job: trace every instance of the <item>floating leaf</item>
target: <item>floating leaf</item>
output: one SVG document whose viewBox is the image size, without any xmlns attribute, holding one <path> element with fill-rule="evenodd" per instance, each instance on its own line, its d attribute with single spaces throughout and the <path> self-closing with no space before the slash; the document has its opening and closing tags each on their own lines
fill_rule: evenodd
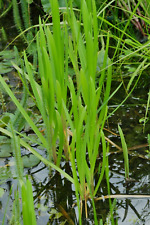
<svg viewBox="0 0 150 225">
<path fill-rule="evenodd" d="M 41 203 L 38 203 L 36 206 L 38 209 L 39 210 L 43 212 L 46 212 L 48 210 L 48 206 Z M 43 196 L 42 197 L 43 199 Z"/>
<path fill-rule="evenodd" d="M 36 156 L 32 154 L 30 154 L 22 156 L 23 163 L 24 167 L 28 168 L 33 167 L 38 165 L 40 161 Z"/>
<path fill-rule="evenodd" d="M 7 182 L 5 181 L 9 179 L 12 178 L 13 174 L 12 176 L 12 168 L 10 163 L 9 166 L 10 167 L 2 166 L 4 167 L 0 167 L 0 184 L 5 183 Z"/>
<path fill-rule="evenodd" d="M 4 136 L 0 136 L 0 158 L 3 157 L 10 157 L 12 152 L 11 146 L 10 139 Z"/>
<path fill-rule="evenodd" d="M 50 212 L 50 218 L 54 217 L 55 219 L 59 219 L 62 215 L 62 213 L 58 212 L 56 209 L 52 208 Z"/>
<path fill-rule="evenodd" d="M 6 157 L 10 157 L 12 152 L 11 146 L 10 143 L 8 143 L 0 145 L 0 158 Z"/>
</svg>

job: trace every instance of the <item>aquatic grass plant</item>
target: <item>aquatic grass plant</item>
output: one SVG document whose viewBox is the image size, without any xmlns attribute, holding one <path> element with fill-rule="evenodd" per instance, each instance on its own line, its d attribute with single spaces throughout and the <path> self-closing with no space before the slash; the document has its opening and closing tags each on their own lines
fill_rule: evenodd
<svg viewBox="0 0 150 225">
<path fill-rule="evenodd" d="M 69 50 L 68 47 L 68 42 L 65 46 L 65 53 L 68 53 L 72 62 L 76 75 L 77 88 L 73 83 L 71 78 L 62 74 L 64 70 L 63 68 L 61 72 L 58 68 L 58 61 L 60 67 L 64 65 L 64 58 L 59 60 L 61 53 L 63 36 L 60 32 L 60 22 L 55 25 L 55 18 L 54 21 L 53 35 L 57 35 L 54 40 L 49 30 L 45 28 L 45 34 L 48 34 L 50 42 L 48 42 L 49 53 L 52 60 L 51 65 L 52 68 L 48 67 L 49 63 L 48 55 L 43 50 L 41 57 L 41 49 L 46 49 L 44 34 L 42 27 L 40 29 L 40 51 L 39 55 L 42 63 L 39 63 L 39 69 L 42 68 L 41 73 L 43 76 L 41 80 L 44 88 L 42 92 L 45 93 L 46 106 L 50 100 L 51 103 L 48 109 L 50 108 L 51 117 L 49 119 L 51 123 L 50 125 L 52 132 L 58 131 L 53 129 L 52 125 L 57 123 L 51 122 L 55 113 L 60 113 L 63 120 L 61 123 L 64 124 L 65 129 L 63 134 L 65 139 L 67 138 L 68 126 L 72 136 L 71 146 L 66 139 L 65 147 L 69 155 L 72 164 L 73 176 L 75 183 L 76 195 L 80 194 L 81 200 L 87 201 L 88 195 L 92 197 L 94 189 L 94 174 L 95 164 L 98 153 L 101 133 L 100 131 L 104 125 L 107 109 L 105 103 L 100 112 L 97 116 L 97 110 L 99 106 L 99 98 L 100 98 L 105 77 L 107 76 L 107 82 L 105 94 L 102 98 L 104 102 L 108 100 L 111 82 L 111 67 L 109 67 L 107 75 L 105 70 L 103 70 L 99 83 L 100 84 L 97 89 L 95 86 L 97 59 L 98 45 L 98 35 L 96 17 L 96 9 L 93 1 L 92 7 L 95 10 L 93 14 L 89 9 L 84 1 L 82 2 L 81 13 L 83 16 L 83 26 L 85 33 L 85 41 L 83 38 L 81 32 L 81 23 L 77 22 L 73 10 L 68 9 L 68 15 L 70 16 L 68 22 L 71 28 L 72 36 L 68 37 L 69 43 Z M 71 104 L 72 106 L 69 113 L 66 103 L 66 91 L 63 99 L 63 89 L 67 90 L 65 86 L 62 86 L 64 81 L 67 82 L 71 98 Z M 105 68 L 108 58 L 109 34 L 108 37 L 104 58 L 103 67 Z M 52 15 L 57 12 L 53 2 L 52 7 Z M 56 77 L 53 81 L 49 80 L 49 85 L 50 89 L 48 89 L 46 79 L 53 79 L 51 78 Z M 49 98 L 48 90 L 53 98 L 55 97 L 55 101 Z M 90 12 L 90 20 L 86 21 L 87 16 Z M 51 76 L 46 75 L 53 69 L 53 72 Z M 57 107 L 57 111 L 54 110 L 53 115 L 51 111 Z M 68 66 L 66 62 L 66 71 L 68 71 Z M 52 96 L 52 90 L 56 91 Z M 68 54 L 65 59 L 67 63 Z M 54 56 L 60 52 L 59 56 Z M 55 140 L 52 137 L 53 133 L 51 133 L 52 140 Z M 77 196 L 78 202 L 78 208 L 79 206 L 79 200 Z M 54 45 L 57 40 L 58 44 Z M 88 164 L 87 159 L 89 161 L 90 167 Z M 92 23 L 94 27 L 92 31 Z M 41 60 L 45 59 L 45 63 Z M 67 124 L 65 124 L 66 118 L 67 120 Z M 79 67 L 83 68 L 80 71 Z M 43 107 L 39 106 L 42 109 L 43 111 Z M 65 31 L 67 35 L 67 30 L 65 30 Z M 38 98 L 38 95 L 34 94 Z M 80 218 L 80 224 L 81 222 L 81 216 Z M 78 173 L 79 175 L 79 181 L 78 178 Z"/>
<path fill-rule="evenodd" d="M 113 55 L 113 61 L 117 68 L 116 74 L 121 72 L 118 72 L 122 70 L 125 71 L 128 67 L 128 76 L 131 77 L 126 86 L 125 84 L 127 79 L 122 76 L 121 77 L 122 82 L 125 89 L 128 95 L 129 90 L 135 83 L 135 79 L 138 80 L 143 70 L 145 70 L 149 64 L 149 46 L 150 44 L 148 38 L 148 33 L 143 37 L 144 41 L 140 41 L 135 34 L 136 30 L 135 28 L 129 29 L 129 27 L 131 24 L 133 17 L 142 20 L 142 18 L 147 27 L 149 23 L 148 17 L 144 17 L 140 14 L 139 16 L 137 12 L 142 1 L 139 1 L 135 6 L 134 4 L 133 10 L 129 10 L 122 7 L 122 8 L 117 7 L 117 3 L 125 2 L 125 4 L 129 4 L 129 1 L 116 1 L 116 4 L 111 3 L 107 11 L 107 2 L 106 0 L 105 12 L 102 8 L 98 14 L 98 21 L 103 31 L 103 35 L 106 36 L 107 31 L 105 29 L 109 29 L 111 38 L 111 43 L 115 43 L 110 45 L 110 49 L 112 49 Z M 124 15 L 121 22 L 120 16 L 118 15 L 123 9 L 128 15 L 128 19 L 125 23 Z M 113 20 L 109 20 L 109 17 L 107 13 L 111 7 Z M 120 26 L 119 24 L 123 23 L 124 20 L 124 26 Z M 133 7 L 133 0 L 131 4 Z"/>
<path fill-rule="evenodd" d="M 37 67 L 37 50 L 35 44 L 35 40 L 36 28 L 34 29 L 31 28 L 33 27 L 32 24 L 31 14 L 30 3 L 31 5 L 32 1 L 27 1 L 21 0 L 19 5 L 18 0 L 13 0 L 12 2 L 13 10 L 13 14 L 14 22 L 19 34 L 22 34 L 17 36 L 21 38 L 22 38 L 25 43 L 27 46 L 26 50 L 29 55 L 33 57 L 33 66 Z M 23 31 L 26 30 L 26 32 Z"/>
<path fill-rule="evenodd" d="M 34 225 L 38 224 L 36 222 L 36 219 L 34 207 L 33 194 L 32 189 L 32 185 L 29 179 L 27 177 L 26 181 L 21 183 L 22 203 L 23 222 L 24 225 L 28 225 L 29 224 Z"/>
<path fill-rule="evenodd" d="M 111 199 L 110 197 L 109 199 L 109 206 L 110 210 L 108 220 L 109 218 L 109 222 L 108 223 L 112 222 L 111 223 L 112 225 L 116 225 L 119 223 L 115 222 L 113 214 L 115 209 L 116 204 L 116 200 L 115 198 L 112 204 Z M 108 194 L 109 197 L 111 193 L 110 192 L 109 174 L 109 159 L 110 158 L 106 157 L 106 161 L 105 174 L 107 186 Z M 109 142 L 107 145 L 106 152 L 108 156 L 109 153 Z"/>
<path fill-rule="evenodd" d="M 3 220 L 2 221 L 2 225 L 6 224 L 5 223 L 5 219 L 7 214 L 7 210 L 8 208 L 9 202 L 11 198 L 12 191 L 12 187 L 11 187 L 8 198 L 6 202 L 6 206 L 4 212 Z"/>
<path fill-rule="evenodd" d="M 15 133 L 12 122 L 10 123 L 12 136 L 11 138 L 12 146 L 14 155 L 16 172 L 17 178 L 19 182 L 18 183 L 18 189 L 14 191 L 15 196 L 15 200 L 13 205 L 13 209 L 12 216 L 10 224 L 16 224 L 20 222 L 21 220 L 21 212 L 22 210 L 23 224 L 26 225 L 30 224 L 35 225 L 37 225 L 36 220 L 34 206 L 32 189 L 32 185 L 30 180 L 29 180 L 27 176 L 26 179 L 24 178 L 23 167 L 23 163 L 21 155 L 21 150 L 20 139 Z M 19 200 L 19 196 L 21 192 L 22 206 L 22 208 Z"/>
<path fill-rule="evenodd" d="M 19 33 L 22 33 L 24 29 L 23 27 L 25 27 L 25 29 L 28 29 L 31 25 L 30 13 L 30 9 L 29 5 L 30 3 L 31 2 L 22 0 L 20 1 L 21 11 L 21 17 L 20 14 L 19 5 L 17 0 L 13 0 L 12 2 L 13 8 L 13 15 L 15 24 L 17 29 L 18 29 Z M 33 36 L 31 30 L 27 33 L 26 37 L 23 33 L 22 37 L 24 38 L 25 42 L 29 43 L 33 38 Z"/>
<path fill-rule="evenodd" d="M 19 190 L 17 189 L 15 190 L 14 191 L 14 199 L 12 208 L 12 212 L 11 217 L 9 221 L 9 223 L 10 225 L 17 224 L 21 224 L 22 219 L 21 216 L 20 202 L 19 195 Z"/>
<path fill-rule="evenodd" d="M 38 72 L 39 78 L 37 82 L 35 74 L 37 72 L 28 60 L 26 52 L 24 53 L 25 69 L 23 73 L 30 86 L 30 91 L 44 123 L 44 130 L 41 132 L 5 82 L 1 75 L 0 82 L 6 90 L 22 115 L 28 123 L 33 131 L 37 136 L 37 143 L 46 149 L 48 157 L 46 159 L 28 144 L 28 139 L 22 139 L 23 135 L 17 131 L 17 137 L 9 130 L 0 128 L 1 132 L 13 138 L 17 143 L 30 151 L 49 167 L 53 168 L 59 172 L 73 184 L 75 188 L 76 195 L 79 212 L 79 223 L 82 224 L 82 214 L 81 214 L 83 202 L 85 202 L 86 216 L 88 216 L 86 205 L 88 199 L 92 199 L 93 208 L 95 220 L 95 224 L 98 224 L 95 206 L 94 199 L 100 187 L 103 176 L 108 166 L 108 157 L 106 143 L 103 130 L 107 116 L 108 109 L 107 104 L 110 98 L 110 92 L 112 76 L 112 62 L 108 56 L 110 45 L 110 32 L 103 38 L 99 40 L 100 32 L 98 29 L 97 12 L 94 0 L 89 1 L 81 0 L 81 9 L 79 18 L 78 20 L 71 4 L 66 9 L 67 15 L 60 24 L 58 1 L 51 1 L 52 15 L 52 28 L 46 25 L 44 21 L 39 20 L 39 32 L 37 36 L 38 66 Z M 96 184 L 94 178 L 97 157 L 101 152 L 103 156 L 103 161 L 100 167 L 99 178 Z M 62 159 L 68 161 L 70 159 L 73 177 L 65 173 L 60 167 Z M 98 57 L 101 53 L 101 68 L 97 74 L 97 69 Z M 68 73 L 69 69 L 70 63 L 74 71 L 74 78 Z M 123 133 L 120 133 L 124 147 Z M 128 168 L 126 165 L 126 177 L 128 177 Z M 106 173 L 107 179 L 109 175 L 108 169 Z M 102 151 L 100 147 L 100 142 L 102 145 Z M 125 155 L 127 163 L 127 155 Z"/>
<path fill-rule="evenodd" d="M 59 26 L 54 33 L 54 35 L 56 31 L 58 37 L 54 39 L 49 29 L 45 27 L 46 32 L 48 39 L 53 41 L 48 45 L 50 54 L 52 59 L 49 64 L 49 57 L 47 53 L 45 37 L 44 31 L 41 25 L 40 32 L 40 42 L 37 37 L 37 39 L 39 54 L 39 73 L 40 71 L 42 85 L 40 86 L 35 80 L 33 76 L 34 72 L 30 64 L 27 60 L 26 53 L 25 56 L 25 61 L 26 67 L 28 74 L 25 75 L 27 80 L 29 80 L 35 97 L 37 102 L 37 105 L 42 115 L 42 117 L 46 125 L 47 129 L 50 129 L 45 115 L 49 114 L 48 118 L 52 121 L 54 117 L 52 117 L 55 112 L 54 108 L 58 105 L 61 110 L 61 104 L 63 93 L 64 91 L 63 104 L 66 100 L 66 94 L 68 78 L 67 72 L 65 72 L 65 77 L 63 74 L 60 76 L 61 73 L 64 73 L 64 60 L 63 49 L 61 50 L 62 46 L 64 45 L 60 37 L 63 35 L 60 32 L 60 23 Z M 30 124 L 32 128 L 37 134 L 41 140 L 45 147 L 47 147 L 46 142 L 44 138 L 41 134 L 36 128 L 31 120 L 25 111 L 21 106 L 5 83 L 1 78 L 2 83 L 5 87 L 16 103 L 17 106 L 23 115 Z M 99 97 L 101 93 L 102 85 L 101 83 L 101 87 L 98 91 L 99 94 L 97 98 L 97 105 L 98 103 Z M 51 72 L 51 67 L 53 70 L 53 76 L 47 75 Z M 85 61 L 90 57 L 90 52 L 89 55 L 86 59 L 83 53 L 83 56 Z M 107 95 L 109 94 L 110 84 L 107 86 L 108 90 Z M 56 88 L 56 94 L 52 92 L 54 87 Z M 59 96 L 55 102 L 54 96 Z M 108 47 L 109 43 L 108 41 L 106 54 L 107 56 Z M 59 19 L 59 12 L 57 20 L 57 26 Z M 96 68 L 96 61 L 95 59 L 94 67 Z M 49 98 L 51 95 L 51 101 L 49 104 Z M 59 119 L 57 113 L 57 117 L 59 120 L 61 112 L 59 113 Z M 59 69 L 57 65 L 60 57 L 59 64 Z M 64 88 L 64 89 L 60 94 L 59 91 Z M 55 27 L 55 19 L 54 21 L 54 29 Z M 70 50 L 70 54 L 72 57 L 72 53 Z M 104 80 L 104 76 L 100 79 Z M 66 44 L 66 51 L 68 46 Z M 42 53 L 41 49 L 44 49 Z M 80 55 L 82 52 L 80 49 Z M 64 79 L 66 83 L 64 85 Z M 93 56 L 97 57 L 96 54 Z M 52 137 L 47 139 L 50 140 Z M 85 48 L 83 45 L 83 50 Z M 104 63 L 104 67 L 105 65 L 107 63 Z M 53 83 L 55 84 L 53 88 Z M 58 87 L 61 85 L 63 87 Z M 56 119 L 56 114 L 54 118 Z M 58 123 L 55 123 L 55 127 L 56 125 Z M 109 74 L 111 75 L 111 71 Z M 66 61 L 67 63 L 67 56 Z M 67 40 L 67 38 L 64 39 Z M 84 66 L 86 65 L 81 65 Z M 50 84 L 50 89 L 49 87 Z M 52 106 L 53 103 L 53 108 Z M 57 112 L 58 114 L 58 109 Z M 56 136 L 58 135 L 53 135 Z"/>
<path fill-rule="evenodd" d="M 20 184 L 19 182 L 16 190 L 14 190 L 14 198 L 12 210 L 12 214 L 10 219 L 9 222 L 10 225 L 17 224 L 22 224 L 22 220 L 24 225 L 29 225 L 27 224 L 35 225 L 37 224 L 36 219 L 34 207 L 33 197 L 32 186 L 31 182 L 27 177 L 25 181 L 20 180 Z M 5 221 L 5 215 L 3 218 L 3 225 Z"/>
<path fill-rule="evenodd" d="M 45 125 L 44 137 L 40 132 L 23 107 L 16 98 L 1 76 L 0 79 L 2 84 L 26 120 L 37 135 L 43 146 L 47 149 L 49 164 L 53 162 L 59 167 L 63 152 L 64 152 L 66 159 L 71 160 L 73 175 L 73 182 L 75 186 L 79 211 L 80 213 L 79 194 L 82 201 L 87 201 L 88 197 L 93 198 L 96 194 L 101 182 L 103 173 L 101 174 L 95 192 L 94 189 L 94 176 L 96 161 L 99 151 L 99 144 L 102 135 L 102 142 L 104 147 L 105 140 L 102 131 L 104 126 L 107 113 L 107 104 L 110 92 L 112 71 L 111 65 L 105 70 L 106 64 L 110 65 L 112 61 L 108 58 L 109 38 L 109 32 L 107 37 L 106 50 L 103 46 L 104 57 L 101 74 L 99 76 L 99 82 L 97 87 L 96 81 L 96 73 L 98 49 L 98 30 L 96 8 L 94 1 L 89 1 L 88 6 L 84 0 L 83 0 L 81 10 L 82 23 L 76 19 L 74 12 L 71 6 L 67 9 L 68 17 L 68 21 L 64 21 L 64 23 L 60 25 L 58 1 L 51 1 L 53 24 L 53 33 L 50 29 L 40 22 L 40 29 L 37 38 L 37 42 L 40 82 L 39 85 L 35 79 L 33 68 L 28 61 L 25 52 L 24 57 L 27 73 L 24 75 L 30 84 L 38 108 L 40 112 Z M 74 84 L 70 76 L 68 76 L 68 58 L 72 63 L 76 77 L 76 83 Z M 68 143 L 69 132 L 72 137 L 71 144 Z M 67 98 L 67 91 L 69 91 L 70 101 L 68 105 Z M 19 137 L 13 138 L 15 140 L 19 144 Z M 85 37 L 80 33 L 83 28 Z M 26 145 L 21 139 L 20 144 Z M 101 105 L 101 111 L 97 112 Z M 103 104 L 100 104 L 100 97 Z M 95 221 L 97 221 L 95 211 Z M 80 225 L 81 223 L 81 213 L 80 215 Z M 104 155 L 106 154 L 103 147 Z M 7 134 L 11 135 L 7 130 Z M 71 35 L 68 34 L 71 30 Z M 93 202 L 92 200 L 94 209 L 94 199 Z M 42 157 L 39 158 L 43 161 Z M 71 182 L 71 178 L 68 177 Z"/>
</svg>

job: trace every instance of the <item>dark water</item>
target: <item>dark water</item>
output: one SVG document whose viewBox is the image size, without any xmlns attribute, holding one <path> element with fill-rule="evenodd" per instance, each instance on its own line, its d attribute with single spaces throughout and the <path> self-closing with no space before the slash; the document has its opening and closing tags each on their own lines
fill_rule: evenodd
<svg viewBox="0 0 150 225">
<path fill-rule="evenodd" d="M 124 178 L 125 174 L 124 170 L 123 153 L 110 144 L 109 166 L 110 172 L 110 191 L 112 195 L 150 195 L 150 159 L 146 158 L 148 147 L 146 146 L 147 142 L 147 136 L 150 130 L 150 121 L 148 121 L 143 132 L 143 124 L 138 121 L 145 116 L 146 107 L 150 83 L 149 82 L 149 70 L 147 73 L 140 81 L 139 88 L 136 88 L 130 97 L 109 119 L 106 128 L 114 133 L 118 134 L 118 124 L 122 127 L 128 147 L 128 148 L 132 148 L 129 154 L 130 177 L 135 180 L 131 182 L 127 183 Z M 33 193 L 38 225 L 55 224 L 62 224 L 62 222 L 67 221 L 65 224 L 77 224 L 78 216 L 74 186 L 62 176 L 54 171 L 50 175 L 48 168 L 46 168 L 42 162 L 39 165 L 33 168 L 25 169 L 24 173 L 29 175 L 33 185 Z M 115 220 L 118 220 L 118 225 L 150 225 L 150 198 L 136 199 L 123 197 L 125 198 L 116 200 L 115 215 Z M 15 170 L 13 157 L 7 158 L 0 158 L 0 168 L 3 167 L 9 163 L 11 167 L 6 167 L 5 173 L 11 173 L 9 178 L 2 184 L 0 186 L 5 190 L 5 194 L 0 199 L 0 224 L 1 224 L 6 210 L 5 224 L 7 224 L 11 217 L 12 207 L 14 199 L 14 191 L 17 187 L 17 181 L 15 178 Z M 100 200 L 95 202 L 98 219 L 103 219 L 103 221 L 108 221 L 109 215 L 109 204 L 108 200 Z M 8 39 L 7 42 L 9 42 L 15 37 L 17 32 L 12 23 L 12 14 L 9 14 L 8 18 L 5 18 L 5 28 L 7 32 Z M 126 93 L 122 87 L 119 91 L 109 103 L 109 112 L 113 111 L 124 97 Z M 83 209 L 83 224 L 94 224 L 92 205 L 90 199 L 87 203 L 88 211 L 88 219 L 85 219 L 84 206 Z M 96 197 L 104 196 L 108 194 L 106 181 L 104 178 Z M 104 131 L 106 136 L 117 145 L 121 147 L 119 136 L 112 134 L 108 131 Z M 69 163 L 62 162 L 61 166 L 67 173 L 71 175 L 71 169 Z M 97 161 L 97 167 L 102 160 L 102 159 L 101 153 Z M 1 50 L 6 46 L 6 42 L 1 41 Z M 117 81 L 112 83 L 112 89 L 116 89 Z M 10 190 L 13 184 L 12 195 L 9 197 Z M 99 175 L 97 173 L 95 177 L 95 183 L 97 180 Z M 1 179 L 6 177 L 1 172 Z M 4 26 L 3 19 L 0 24 Z M 19 46 L 21 41 L 18 41 Z"/>
</svg>

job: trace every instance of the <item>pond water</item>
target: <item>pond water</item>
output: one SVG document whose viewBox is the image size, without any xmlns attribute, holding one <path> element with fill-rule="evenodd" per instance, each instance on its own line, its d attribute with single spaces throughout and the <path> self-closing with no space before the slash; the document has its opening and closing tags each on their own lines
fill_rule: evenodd
<svg viewBox="0 0 150 225">
<path fill-rule="evenodd" d="M 149 90 L 150 83 L 147 77 L 150 76 L 148 73 L 145 77 L 141 77 L 139 88 L 136 88 L 127 101 L 110 117 L 106 126 L 105 135 L 118 146 L 121 146 L 119 136 L 113 134 L 108 131 L 109 130 L 118 135 L 118 124 L 120 124 L 124 133 L 129 150 L 129 157 L 130 177 L 133 181 L 127 183 L 124 178 L 125 174 L 124 170 L 123 153 L 110 144 L 109 166 L 110 172 L 110 191 L 112 195 L 150 195 L 150 158 L 146 157 L 148 148 L 147 143 L 147 136 L 150 130 L 150 123 L 148 120 L 143 134 L 143 124 L 138 121 L 145 116 L 147 98 L 148 98 L 147 94 Z M 67 180 L 59 174 L 52 170 L 50 175 L 49 170 L 41 161 L 37 166 L 30 168 L 25 168 L 24 173 L 29 175 L 32 182 L 34 199 L 38 225 L 55 224 L 77 224 L 78 216 L 74 186 Z M 150 198 L 142 198 L 128 198 L 124 197 L 116 199 L 115 214 L 115 218 L 119 225 L 150 225 Z M 0 224 L 2 224 L 3 218 L 6 210 L 5 225 L 11 219 L 12 206 L 14 199 L 14 191 L 17 187 L 17 181 L 15 178 L 15 169 L 13 156 L 10 157 L 0 158 L 0 169 L 1 173 L 0 182 L 0 186 L 5 190 L 5 194 L 0 199 Z M 98 219 L 103 219 L 103 221 L 107 221 L 109 217 L 109 204 L 108 200 L 97 200 L 95 203 Z M 124 89 L 122 87 L 119 91 L 109 103 L 109 112 L 112 112 L 116 108 L 120 101 L 124 99 L 125 93 Z M 90 200 L 87 202 L 88 212 L 88 216 L 87 220 L 85 217 L 84 206 L 83 209 L 83 224 L 94 224 L 94 219 L 92 207 Z M 16 35 L 12 28 L 14 26 L 8 16 L 8 19 L 5 18 L 5 26 L 8 30 L 7 34 L 11 37 L 6 41 L 10 42 Z M 106 181 L 104 178 L 96 197 L 106 196 L 108 194 Z M 18 81 L 13 72 L 9 74 L 5 74 L 5 77 L 11 77 L 11 85 L 15 86 Z M 61 168 L 71 175 L 71 169 L 69 163 L 61 162 Z M 112 85 L 112 89 L 115 89 L 118 81 L 114 81 Z M 102 159 L 101 154 L 97 160 L 97 167 Z M 13 106 L 9 107 L 10 103 L 8 103 L 8 109 L 14 110 Z M 9 196 L 12 185 L 13 187 L 11 196 Z M 21 153 L 26 154 L 26 152 L 23 148 Z M 5 45 L 3 44 L 0 49 L 3 49 Z M 95 175 L 95 182 L 98 178 L 97 174 L 97 178 Z M 40 148 L 35 150 L 40 152 Z"/>
</svg>

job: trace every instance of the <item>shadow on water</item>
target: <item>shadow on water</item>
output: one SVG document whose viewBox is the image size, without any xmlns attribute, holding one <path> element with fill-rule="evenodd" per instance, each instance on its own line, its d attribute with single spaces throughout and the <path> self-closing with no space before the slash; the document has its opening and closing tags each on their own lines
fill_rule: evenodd
<svg viewBox="0 0 150 225">
<path fill-rule="evenodd" d="M 109 120 L 106 128 L 118 134 L 118 123 L 122 126 L 127 144 L 131 151 L 129 151 L 129 158 L 130 176 L 134 181 L 127 183 L 124 178 L 124 170 L 123 153 L 110 144 L 109 166 L 110 164 L 110 193 L 113 195 L 150 195 L 150 158 L 146 158 L 146 151 L 148 147 L 144 146 L 147 142 L 147 135 L 150 130 L 150 123 L 148 120 L 143 134 L 143 124 L 139 122 L 141 118 L 144 118 L 146 109 L 147 95 L 149 87 L 149 82 L 147 78 L 141 78 L 141 84 L 143 81 L 147 85 L 136 89 L 130 98 L 126 102 Z M 25 174 L 29 175 L 32 181 L 35 207 L 36 211 L 38 225 L 55 224 L 62 224 L 65 220 L 67 224 L 78 224 L 78 215 L 75 192 L 74 186 L 60 174 L 53 171 L 49 176 L 49 170 L 45 167 L 43 163 L 39 163 L 37 166 L 29 169 L 25 169 Z M 115 220 L 118 220 L 118 225 L 134 225 L 132 224 L 146 225 L 150 224 L 150 199 L 135 199 L 131 198 L 127 198 L 117 199 L 115 210 Z M 13 184 L 13 189 L 17 188 L 17 182 L 15 178 L 15 171 L 13 163 L 13 157 L 5 158 L 0 158 L 0 167 L 6 167 L 5 174 L 1 174 L 1 182 L 7 173 L 7 180 L 0 185 L 5 191 L 4 195 L 0 200 L 0 224 L 7 209 L 5 225 L 7 224 L 11 216 L 12 206 L 14 199 L 14 192 L 9 198 L 10 191 Z M 98 220 L 103 219 L 103 221 L 108 221 L 110 211 L 108 200 L 99 200 L 95 202 Z M 88 200 L 87 204 L 88 210 L 88 219 L 85 218 L 84 203 L 83 206 L 83 224 L 87 225 L 94 224 L 94 218 L 91 200 Z M 7 36 L 10 36 L 9 43 L 16 35 L 16 31 L 11 24 L 12 11 L 6 21 L 5 17 L 5 26 L 7 30 Z M 109 111 L 112 112 L 120 101 L 124 96 L 124 90 L 122 89 L 110 104 L 109 107 Z M 106 181 L 103 179 L 96 197 L 106 196 L 108 194 Z M 118 135 L 113 135 L 106 131 L 105 130 L 105 135 L 120 147 L 120 139 Z M 60 167 L 70 175 L 72 175 L 71 169 L 69 163 L 62 163 Z M 97 168 L 102 161 L 102 160 L 101 154 L 97 160 Z M 96 172 L 95 181 L 99 179 L 99 174 Z M 115 81 L 112 88 L 115 88 Z M 4 45 L 0 47 L 2 50 Z M 1 20 L 1 27 L 3 23 Z M 5 166 L 9 164 L 9 167 Z"/>
</svg>

